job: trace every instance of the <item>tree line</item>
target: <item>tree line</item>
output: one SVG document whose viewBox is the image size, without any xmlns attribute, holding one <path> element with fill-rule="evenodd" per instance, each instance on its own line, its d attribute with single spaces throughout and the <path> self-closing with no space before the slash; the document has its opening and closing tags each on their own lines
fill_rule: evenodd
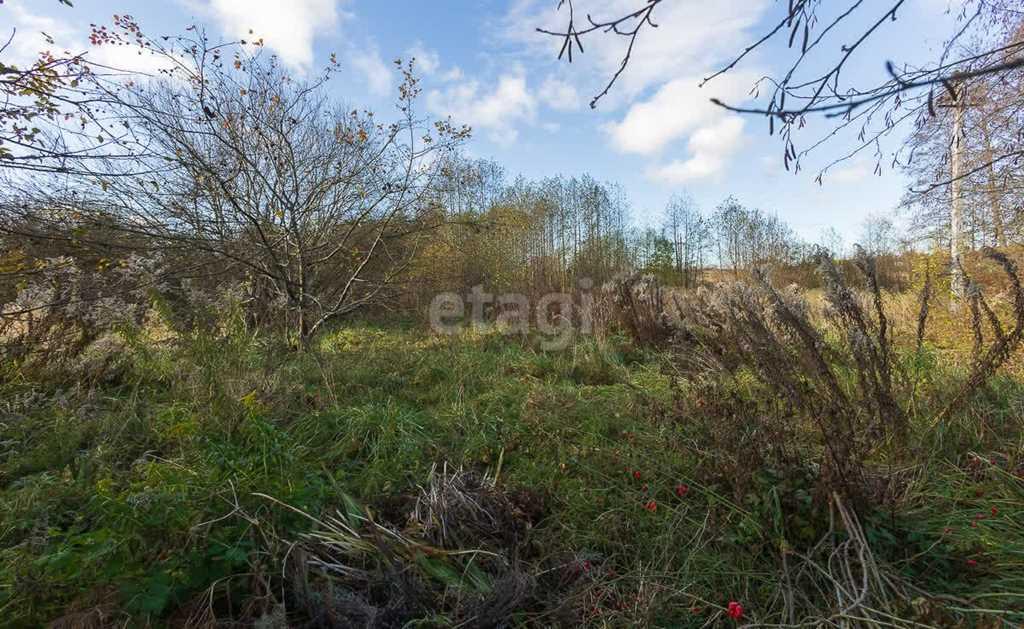
<svg viewBox="0 0 1024 629">
<path fill-rule="evenodd" d="M 175 37 L 150 37 L 130 16 L 117 16 L 112 28 L 94 27 L 94 46 L 130 46 L 155 59 L 156 75 L 108 75 L 75 58 L 75 75 L 50 75 L 48 63 L 34 68 L 50 78 L 35 95 L 10 95 L 28 103 L 28 109 L 9 108 L 6 118 L 40 125 L 29 137 L 17 134 L 3 171 L 6 187 L 0 201 L 0 234 L 4 241 L 4 319 L 37 328 L 58 309 L 80 314 L 76 326 L 85 329 L 98 304 L 118 299 L 140 303 L 157 296 L 186 323 L 196 322 L 190 306 L 217 295 L 235 294 L 250 325 L 277 327 L 304 343 L 329 324 L 375 307 L 419 311 L 436 293 L 482 286 L 488 291 L 536 294 L 575 291 L 584 281 L 596 286 L 623 275 L 648 272 L 673 285 L 697 286 L 710 266 L 725 267 L 736 276 L 758 265 L 796 263 L 805 251 L 788 227 L 772 214 L 746 208 L 731 197 L 705 216 L 687 196 L 676 196 L 666 208 L 663 226 L 638 228 L 622 187 L 583 175 L 511 180 L 497 162 L 464 158 L 461 148 L 471 131 L 449 119 L 427 119 L 416 108 L 420 88 L 413 61 L 395 63 L 402 80 L 392 116 L 341 106 L 328 95 L 326 86 L 340 74 L 334 60 L 319 74 L 299 81 L 257 42 L 215 42 L 197 28 Z M 139 307 L 107 308 L 110 314 L 141 312 Z M 37 100 L 52 92 L 45 111 Z"/>
<path fill-rule="evenodd" d="M 414 61 L 395 63 L 401 80 L 394 111 L 384 114 L 340 105 L 328 95 L 327 84 L 341 76 L 334 58 L 321 72 L 302 79 L 290 75 L 259 41 L 213 41 L 197 27 L 177 36 L 150 37 L 130 16 L 115 16 L 113 27 L 94 26 L 91 39 L 94 46 L 128 46 L 153 59 L 154 74 L 112 72 L 90 64 L 85 54 L 67 58 L 45 53 L 29 68 L 0 64 L 5 104 L 0 116 L 0 176 L 5 180 L 0 205 L 2 319 L 7 327 L 31 328 L 60 308 L 89 315 L 91 304 L 159 298 L 187 322 L 197 320 L 189 305 L 234 294 L 250 326 L 278 327 L 303 343 L 334 322 L 371 309 L 421 310 L 436 293 L 484 286 L 488 291 L 533 294 L 576 291 L 584 281 L 596 286 L 624 275 L 651 274 L 666 284 L 688 288 L 723 279 L 737 279 L 764 265 L 781 269 L 789 280 L 815 281 L 807 271 L 818 246 L 804 241 L 774 213 L 747 207 L 732 197 L 705 211 L 683 193 L 670 199 L 657 225 L 638 227 L 623 189 L 586 175 L 554 176 L 535 181 L 508 176 L 497 162 L 466 159 L 462 148 L 471 130 L 448 118 L 428 119 L 416 109 L 420 88 Z M 1016 167 L 1020 150 L 1021 73 L 1008 70 L 961 77 L 945 99 L 936 96 L 920 109 L 904 168 L 918 180 L 905 201 L 922 233 L 956 244 L 960 224 L 971 246 L 1014 244 L 1023 238 Z M 892 256 L 897 249 L 891 221 L 876 219 L 867 224 L 862 244 L 875 256 Z M 992 36 L 1008 43 L 1005 58 L 1019 56 L 1020 20 L 1007 18 Z M 950 219 L 957 198 L 968 209 L 958 222 Z M 109 312 L 138 312 L 136 308 L 113 308 Z"/>
</svg>

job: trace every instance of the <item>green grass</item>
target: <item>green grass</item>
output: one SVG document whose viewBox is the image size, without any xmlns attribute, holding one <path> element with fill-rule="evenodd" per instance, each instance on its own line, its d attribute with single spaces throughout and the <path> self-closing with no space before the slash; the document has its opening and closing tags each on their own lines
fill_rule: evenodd
<svg viewBox="0 0 1024 629">
<path fill-rule="evenodd" d="M 543 504 L 543 516 L 530 532 L 537 565 L 562 557 L 586 557 L 600 567 L 600 577 L 574 601 L 579 620 L 598 626 L 642 624 L 679 627 L 726 621 L 722 613 L 730 599 L 743 602 L 748 619 L 774 620 L 780 593 L 778 575 L 783 548 L 806 548 L 826 531 L 828 510 L 810 477 L 786 477 L 776 470 L 756 470 L 750 485 L 739 489 L 720 473 L 707 440 L 709 424 L 691 416 L 688 384 L 671 382 L 657 354 L 630 349 L 620 338 L 599 345 L 587 339 L 566 352 L 543 353 L 531 343 L 483 333 L 439 338 L 411 329 L 358 325 L 325 335 L 314 352 L 295 354 L 270 341 L 233 336 L 159 345 L 136 338 L 130 345 L 126 370 L 115 382 L 92 388 L 27 379 L 11 369 L 3 382 L 0 430 L 0 626 L 35 627 L 68 613 L 98 606 L 133 625 L 175 626 L 209 588 L 232 583 L 233 598 L 218 600 L 218 613 L 239 614 L 255 588 L 248 574 L 279 574 L 282 557 L 274 540 L 294 540 L 314 526 L 307 518 L 254 494 L 265 494 L 314 516 L 345 507 L 347 496 L 377 512 L 426 483 L 432 467 L 441 463 L 497 473 L 503 489 L 531 491 Z M 1000 379 L 961 418 L 937 429 L 919 425 L 913 465 L 901 464 L 902 494 L 863 522 L 873 549 L 891 570 L 931 593 L 955 596 L 944 607 L 996 610 L 961 613 L 977 622 L 1024 622 L 1024 482 L 1019 475 L 1024 394 L 1018 382 Z M 907 616 L 928 625 L 925 613 L 907 601 Z M 683 482 L 691 489 L 680 499 L 673 489 Z"/>
</svg>

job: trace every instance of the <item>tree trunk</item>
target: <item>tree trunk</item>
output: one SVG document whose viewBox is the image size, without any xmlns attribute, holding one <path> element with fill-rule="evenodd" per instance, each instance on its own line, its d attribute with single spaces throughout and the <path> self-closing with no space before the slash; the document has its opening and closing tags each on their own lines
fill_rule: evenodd
<svg viewBox="0 0 1024 629">
<path fill-rule="evenodd" d="M 963 137 L 963 119 L 966 102 L 966 90 L 961 86 L 955 105 L 953 130 L 951 142 L 951 201 L 950 234 L 951 274 L 951 309 L 958 309 L 966 294 L 966 285 L 962 261 L 963 242 L 962 175 L 964 142 Z"/>
<path fill-rule="evenodd" d="M 985 149 L 984 159 L 988 162 L 987 171 L 987 190 L 992 218 L 994 242 L 997 247 L 1006 247 L 1006 242 L 1000 198 L 996 182 L 991 139 L 987 124 L 982 122 L 982 131 L 984 135 Z"/>
</svg>

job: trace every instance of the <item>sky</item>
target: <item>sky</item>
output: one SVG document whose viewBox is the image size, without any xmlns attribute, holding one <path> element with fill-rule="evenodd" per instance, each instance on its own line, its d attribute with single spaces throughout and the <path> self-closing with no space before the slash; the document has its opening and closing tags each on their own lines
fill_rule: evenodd
<svg viewBox="0 0 1024 629">
<path fill-rule="evenodd" d="M 425 115 L 449 117 L 474 129 L 466 153 L 500 162 L 510 176 L 589 175 L 623 185 L 638 225 L 658 225 L 665 204 L 675 194 L 687 192 L 708 213 L 727 196 L 782 217 L 807 241 L 820 241 L 825 228 L 835 228 L 848 244 L 855 242 L 868 215 L 895 216 L 907 180 L 896 170 L 874 174 L 874 158 L 858 156 L 832 169 L 820 187 L 814 180 L 820 168 L 851 148 L 852 138 L 838 136 L 806 159 L 801 174 L 785 172 L 780 141 L 769 135 L 765 118 L 728 113 L 709 102 L 713 96 L 734 104 L 752 104 L 750 90 L 756 78 L 785 71 L 791 58 L 784 38 L 756 51 L 736 68 L 701 88 L 700 79 L 729 61 L 779 19 L 784 0 L 667 0 L 656 12 L 658 28 L 647 31 L 637 43 L 630 66 L 595 110 L 588 105 L 616 70 L 626 42 L 619 38 L 590 36 L 572 64 L 556 60 L 561 41 L 536 32 L 536 27 L 563 28 L 566 10 L 557 11 L 558 0 L 73 0 L 73 8 L 53 0 L 5 0 L 0 6 L 0 30 L 17 29 L 9 54 L 17 61 L 44 49 L 43 31 L 69 51 L 88 50 L 89 24 L 109 24 L 113 14 L 131 14 L 150 36 L 180 33 L 190 24 L 202 25 L 213 38 L 260 37 L 296 75 L 313 75 L 335 52 L 343 71 L 328 87 L 340 102 L 385 113 L 393 111 L 399 79 L 391 60 L 415 57 L 423 88 L 419 106 Z M 908 0 L 898 16 L 852 60 L 845 79 L 865 83 L 885 76 L 884 62 L 926 63 L 953 31 L 957 0 Z M 643 0 L 575 0 L 576 11 L 598 17 L 620 15 Z M 115 67 L 145 66 L 126 49 L 92 49 L 90 56 Z M 800 137 L 806 142 L 826 128 L 823 120 L 813 120 Z M 865 0 L 866 15 L 877 15 L 889 1 Z M 860 32 L 851 23 L 849 32 L 837 32 L 836 45 Z M 888 156 L 897 146 L 896 138 L 882 149 Z"/>
</svg>

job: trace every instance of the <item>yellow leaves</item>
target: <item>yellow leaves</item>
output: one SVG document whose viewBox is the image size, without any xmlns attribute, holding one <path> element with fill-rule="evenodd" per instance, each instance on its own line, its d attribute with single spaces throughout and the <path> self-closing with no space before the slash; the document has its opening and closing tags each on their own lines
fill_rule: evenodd
<svg viewBox="0 0 1024 629">
<path fill-rule="evenodd" d="M 104 478 L 97 481 L 95 485 L 96 493 L 101 496 L 112 497 L 115 495 L 113 479 L 108 478 Z"/>
<path fill-rule="evenodd" d="M 188 438 L 197 434 L 199 426 L 198 422 L 194 419 L 190 419 L 185 421 L 179 422 L 172 425 L 165 431 L 165 436 L 169 438 L 180 439 Z"/>
<path fill-rule="evenodd" d="M 255 389 L 240 397 L 239 400 L 240 404 L 251 414 L 256 414 L 261 410 L 262 405 L 259 399 L 257 390 Z"/>
</svg>

